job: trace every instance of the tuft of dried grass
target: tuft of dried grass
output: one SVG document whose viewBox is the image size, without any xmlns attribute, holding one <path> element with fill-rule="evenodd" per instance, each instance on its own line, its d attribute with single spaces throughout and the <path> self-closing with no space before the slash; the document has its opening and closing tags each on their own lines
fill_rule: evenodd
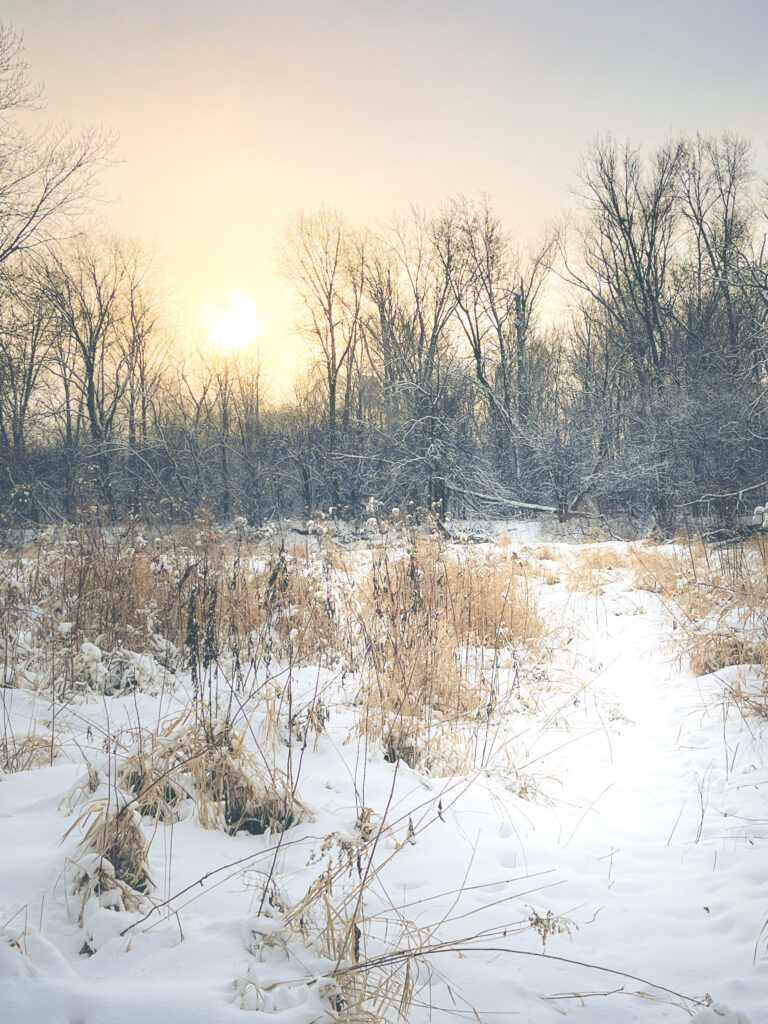
<svg viewBox="0 0 768 1024">
<path fill-rule="evenodd" d="M 533 557 L 540 561 L 556 561 L 558 556 L 549 544 L 538 544 L 530 548 Z"/>
<path fill-rule="evenodd" d="M 228 720 L 192 715 L 188 713 L 172 722 L 163 730 L 144 738 L 141 749 L 125 760 L 120 772 L 121 784 L 130 792 L 141 813 L 164 820 L 174 820 L 180 804 L 186 798 L 194 799 L 198 821 L 206 828 L 219 828 L 233 834 L 241 830 L 254 834 L 281 832 L 309 816 L 292 791 L 287 776 L 274 765 L 259 762 L 245 746 L 246 729 L 236 730 Z"/>
<path fill-rule="evenodd" d="M 597 543 L 577 548 L 575 559 L 567 574 L 566 581 L 567 589 L 572 592 L 599 592 L 601 588 L 617 580 L 620 572 L 634 567 L 631 555 L 627 550 L 613 543 Z"/>
<path fill-rule="evenodd" d="M 385 757 L 392 762 L 400 759 L 411 766 L 426 762 L 435 740 L 451 731 L 457 724 L 471 719 L 495 704 L 495 687 L 483 670 L 485 659 L 497 664 L 502 655 L 518 649 L 539 650 L 548 628 L 539 612 L 532 584 L 521 568 L 521 564 L 495 555 L 480 556 L 446 549 L 434 540 L 417 540 L 400 553 L 385 551 L 373 557 L 368 577 L 361 585 L 363 650 L 366 681 L 360 701 L 365 706 L 360 725 L 364 733 L 381 737 Z"/>
<path fill-rule="evenodd" d="M 96 514 L 55 534 L 43 535 L 30 550 L 0 560 L 0 683 L 14 686 L 44 678 L 59 695 L 83 687 L 106 693 L 135 686 L 138 663 L 145 654 L 153 659 L 146 671 L 178 673 L 188 669 L 196 687 L 203 687 L 210 669 L 224 659 L 231 659 L 238 673 L 241 665 L 269 664 L 272 658 L 293 664 L 334 664 L 349 644 L 344 632 L 344 596 L 351 590 L 341 551 L 329 540 L 288 551 L 276 537 L 274 547 L 259 546 L 242 531 L 221 532 L 205 518 L 156 538 L 134 520 L 119 526 L 106 524 Z"/>
<path fill-rule="evenodd" d="M 658 594 L 667 597 L 677 592 L 681 571 L 680 559 L 672 551 L 644 546 L 635 546 L 632 550 L 635 560 L 634 582 L 636 589 Z"/>
<path fill-rule="evenodd" d="M 81 853 L 96 857 L 110 866 L 104 870 L 119 883 L 136 893 L 147 894 L 153 886 L 147 863 L 149 845 L 142 829 L 140 816 L 118 791 L 116 795 L 118 801 L 102 799 L 92 802 L 65 833 L 65 840 L 75 829 L 88 826 L 81 843 Z M 89 871 L 89 877 L 93 880 L 94 873 Z"/>
<path fill-rule="evenodd" d="M 765 714 L 768 656 L 768 554 L 765 537 L 758 537 L 722 545 L 707 545 L 698 537 L 689 539 L 679 548 L 681 569 L 674 597 L 675 611 L 682 611 L 682 621 L 678 618 L 681 653 L 687 657 L 691 672 L 698 677 L 739 665 L 759 666 L 762 670 L 764 683 L 762 694 L 727 683 L 726 692 L 729 700 L 735 700 L 744 713 Z"/>
<path fill-rule="evenodd" d="M 701 676 L 716 672 L 725 668 L 738 665 L 768 665 L 768 645 L 766 641 L 759 642 L 735 631 L 722 628 L 696 635 L 688 650 L 688 659 L 691 672 L 696 676 Z"/>
<path fill-rule="evenodd" d="M 34 733 L 19 737 L 7 735 L 0 739 L 0 771 L 10 773 L 30 770 L 52 764 L 60 754 L 60 749 L 50 736 L 44 736 Z"/>
</svg>

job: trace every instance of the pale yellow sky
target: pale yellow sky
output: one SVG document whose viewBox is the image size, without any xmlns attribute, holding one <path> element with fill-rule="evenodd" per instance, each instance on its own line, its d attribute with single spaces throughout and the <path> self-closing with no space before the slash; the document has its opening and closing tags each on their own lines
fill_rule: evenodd
<svg viewBox="0 0 768 1024">
<path fill-rule="evenodd" d="M 4 0 L 2 18 L 23 32 L 33 75 L 45 83 L 49 117 L 112 127 L 119 135 L 119 164 L 104 179 L 106 192 L 121 199 L 105 212 L 118 229 L 154 245 L 187 315 L 200 325 L 206 308 L 235 291 L 252 298 L 265 322 L 265 336 L 277 365 L 295 358 L 286 340 L 288 304 L 275 269 L 274 249 L 293 211 L 326 205 L 340 207 L 351 221 L 376 222 L 414 202 L 431 207 L 450 195 L 487 193 L 509 228 L 530 237 L 572 205 L 570 193 L 580 150 L 599 131 L 652 145 L 674 132 L 734 130 L 752 137 L 759 167 L 766 167 L 768 73 L 764 56 L 768 9 L 764 0 L 733 0 L 727 5 L 706 0 L 648 0 L 642 5 L 596 0 L 475 0 L 391 0 L 386 4 L 360 0 L 76 0 Z"/>
</svg>

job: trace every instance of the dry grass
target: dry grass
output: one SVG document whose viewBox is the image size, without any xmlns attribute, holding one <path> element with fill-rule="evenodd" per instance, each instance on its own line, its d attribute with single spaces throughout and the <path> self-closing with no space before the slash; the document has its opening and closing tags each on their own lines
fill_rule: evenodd
<svg viewBox="0 0 768 1024">
<path fill-rule="evenodd" d="M 135 655 L 147 655 L 165 671 L 177 673 L 190 669 L 195 685 L 202 686 L 207 670 L 222 658 L 232 659 L 232 670 L 277 658 L 290 663 L 319 664 L 335 660 L 347 642 L 340 630 L 339 586 L 344 584 L 340 557 L 328 543 L 317 552 L 307 547 L 287 551 L 279 543 L 267 548 L 253 544 L 238 532 L 220 533 L 205 519 L 166 536 L 147 540 L 138 524 L 129 522 L 125 527 L 106 527 L 95 517 L 56 535 L 45 536 L 23 552 L 0 560 L 0 679 L 4 685 L 16 685 L 20 678 L 36 676 L 60 694 L 82 686 L 110 693 L 136 686 Z"/>
<path fill-rule="evenodd" d="M 67 907 L 70 919 L 84 930 L 80 954 L 89 956 L 97 952 L 97 945 L 87 922 L 88 910 L 139 911 L 154 885 L 147 864 L 149 845 L 136 810 L 122 799 L 102 799 L 91 802 L 65 834 L 64 839 L 77 829 L 86 828 L 75 859 L 67 862 Z"/>
<path fill-rule="evenodd" d="M 632 550 L 635 561 L 634 581 L 636 589 L 653 593 L 666 597 L 673 595 L 677 591 L 682 567 L 679 558 L 674 551 L 665 550 L 654 547 L 635 545 Z"/>
<path fill-rule="evenodd" d="M 695 636 L 687 651 L 690 670 L 696 676 L 701 676 L 716 672 L 725 668 L 738 665 L 768 665 L 768 640 L 757 642 L 732 630 L 721 628 Z"/>
<path fill-rule="evenodd" d="M 34 733 L 18 737 L 7 735 L 0 739 L 0 771 L 10 773 L 30 770 L 52 764 L 59 755 L 59 748 L 50 736 L 44 736 Z"/>
<path fill-rule="evenodd" d="M 656 589 L 662 596 L 675 620 L 679 647 L 694 675 L 701 676 L 739 665 L 758 666 L 764 672 L 768 662 L 768 554 L 765 538 L 759 535 L 744 541 L 721 545 L 707 545 L 699 538 L 688 538 L 684 544 L 676 545 L 675 556 L 669 556 L 648 575 L 659 580 Z M 764 707 L 764 701 L 747 697 L 729 684 L 728 692 L 746 711 Z"/>
<path fill-rule="evenodd" d="M 236 730 L 226 718 L 218 719 L 186 713 L 168 724 L 163 730 L 144 737 L 139 750 L 125 760 L 120 769 L 120 782 L 143 815 L 173 821 L 180 804 L 186 798 L 194 799 L 198 821 L 204 828 L 219 828 L 232 834 L 242 830 L 253 834 L 278 833 L 309 816 L 294 794 L 286 774 L 265 758 L 260 761 L 246 746 L 247 729 Z"/>
<path fill-rule="evenodd" d="M 735 702 L 742 714 L 749 714 L 768 721 L 768 677 L 764 674 L 758 686 L 752 681 L 737 678 L 731 681 L 727 689 L 727 698 Z"/>
<path fill-rule="evenodd" d="M 92 802 L 65 833 L 65 840 L 75 829 L 88 827 L 81 843 L 81 853 L 87 857 L 91 855 L 107 863 L 108 867 L 100 866 L 100 870 L 133 892 L 145 894 L 151 889 L 152 883 L 147 863 L 148 843 L 141 826 L 140 816 L 130 804 L 123 800 L 109 800 L 103 799 Z M 89 871 L 89 877 L 93 880 L 94 873 Z"/>
<path fill-rule="evenodd" d="M 540 561 L 556 561 L 558 556 L 554 549 L 549 544 L 540 544 L 530 549 L 533 557 Z"/>
<path fill-rule="evenodd" d="M 520 571 L 520 565 L 497 557 L 459 554 L 456 550 L 447 550 L 435 541 L 414 543 L 398 554 L 384 552 L 373 559 L 368 578 L 361 585 L 366 684 L 360 701 L 364 704 L 361 726 L 365 733 L 381 737 L 386 759 L 393 761 L 401 759 L 411 766 L 425 762 L 436 739 L 451 731 L 456 725 L 492 708 L 498 694 L 484 667 L 496 666 L 505 652 L 538 650 L 548 629 L 537 607 L 532 585 Z"/>
<path fill-rule="evenodd" d="M 187 709 L 149 729 L 106 739 L 109 771 L 91 769 L 82 811 L 66 834 L 84 833 L 74 865 L 75 918 L 85 931 L 84 953 L 94 952 L 85 911 L 92 899 L 116 909 L 138 909 L 153 886 L 147 864 L 151 820 L 169 825 L 193 815 L 201 826 L 229 832 L 279 833 L 310 817 L 296 795 L 302 748 L 323 731 L 327 714 L 324 693 L 297 707 L 279 688 L 290 690 L 294 665 L 330 665 L 342 679 L 350 670 L 361 687 L 357 695 L 360 751 L 372 739 L 387 759 L 434 771 L 486 763 L 476 736 L 502 719 L 506 689 L 528 686 L 526 673 L 546 657 L 553 629 L 539 611 L 536 595 L 546 559 L 513 548 L 459 546 L 400 525 L 388 544 L 346 554 L 328 535 L 293 547 L 256 545 L 240 533 L 222 534 L 204 520 L 159 539 L 146 535 L 137 523 L 118 530 L 93 520 L 40 542 L 0 566 L 0 639 L 6 642 L 8 678 L 26 686 L 26 663 L 54 701 L 78 701 L 78 689 L 115 694 L 146 685 L 136 658 L 148 656 L 166 671 L 169 690 L 190 697 Z M 327 837 L 329 865 L 298 904 L 280 911 L 305 940 L 316 939 L 337 964 L 359 964 L 367 925 L 361 908 L 381 865 L 373 869 L 377 836 L 392 829 L 362 809 L 354 837 Z M 339 975 L 338 1019 L 376 1021 L 406 1015 L 415 990 L 408 965 L 394 973 L 384 961 L 381 968 Z M 6 752 L 24 766 L 51 752 L 31 739 L 24 751 Z M 382 864 L 410 842 L 404 826 L 394 853 L 387 848 Z M 417 930 L 403 921 L 409 943 L 419 941 Z M 273 887 L 273 868 L 263 892 Z"/>
<path fill-rule="evenodd" d="M 620 572 L 634 568 L 630 553 L 614 543 L 606 544 L 599 543 L 578 548 L 574 560 L 566 576 L 566 588 L 572 592 L 599 592 L 603 586 L 618 580 Z"/>
<path fill-rule="evenodd" d="M 168 673 L 190 680 L 193 702 L 207 702 L 209 719 L 228 716 L 233 691 L 254 683 L 260 668 L 283 665 L 327 665 L 363 676 L 363 732 L 381 737 L 387 758 L 424 763 L 424 747 L 474 716 L 489 716 L 497 702 L 499 665 L 540 658 L 550 629 L 539 613 L 535 593 L 543 571 L 541 560 L 511 549 L 446 546 L 437 532 L 430 536 L 398 523 L 394 544 L 361 554 L 345 554 L 328 535 L 294 546 L 258 547 L 237 530 L 224 535 L 205 519 L 162 538 L 147 538 L 137 522 L 120 529 L 104 526 L 97 517 L 33 545 L 8 571 L 5 674 L 16 680 L 31 657 L 31 674 L 58 697 L 82 688 L 112 694 L 142 686 L 142 672 Z M 159 797 L 152 774 L 136 765 L 140 799 L 154 814 L 157 804 L 172 804 L 170 792 Z M 27 612 L 29 653 L 9 644 L 12 631 Z M 150 669 L 138 659 L 149 655 Z"/>
<path fill-rule="evenodd" d="M 222 636 L 246 648 L 249 637 L 267 621 L 273 603 L 280 597 L 271 576 L 282 569 L 269 565 L 261 572 L 252 572 L 249 563 L 256 554 L 243 539 L 218 534 L 205 521 L 149 543 L 134 524 L 123 530 L 108 532 L 90 521 L 73 532 L 63 549 L 57 546 L 51 560 L 51 597 L 61 616 L 72 623 L 71 633 L 77 638 L 86 637 L 101 648 L 111 651 L 123 646 L 133 651 L 155 653 L 158 636 L 202 663 L 207 653 L 214 655 Z"/>
</svg>

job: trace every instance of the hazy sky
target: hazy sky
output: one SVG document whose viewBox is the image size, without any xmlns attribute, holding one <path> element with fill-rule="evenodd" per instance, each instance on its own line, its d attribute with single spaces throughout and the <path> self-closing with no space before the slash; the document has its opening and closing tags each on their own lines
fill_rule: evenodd
<svg viewBox="0 0 768 1024">
<path fill-rule="evenodd" d="M 752 138 L 760 171 L 768 168 L 768 0 L 646 0 L 640 3 L 600 0 L 442 0 L 381 0 L 20 0 L 3 0 L 1 18 L 23 33 L 33 76 L 45 83 L 49 116 L 79 124 L 104 124 L 119 132 L 118 154 L 124 162 L 104 179 L 109 192 L 122 198 L 106 214 L 118 228 L 156 246 L 181 297 L 196 314 L 212 299 L 234 290 L 253 297 L 276 337 L 282 308 L 274 267 L 274 247 L 293 211 L 325 204 L 342 208 L 353 221 L 376 221 L 414 202 L 429 206 L 450 195 L 487 193 L 509 227 L 529 236 L 572 204 L 569 193 L 581 149 L 599 131 L 651 145 L 676 132 L 732 130 Z"/>
</svg>

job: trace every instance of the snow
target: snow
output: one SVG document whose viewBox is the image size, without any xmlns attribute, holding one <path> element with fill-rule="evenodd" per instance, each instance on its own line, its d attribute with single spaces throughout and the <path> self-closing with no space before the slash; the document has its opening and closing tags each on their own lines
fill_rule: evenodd
<svg viewBox="0 0 768 1024">
<path fill-rule="evenodd" d="M 692 1019 L 693 1024 L 750 1024 L 749 1018 L 745 1015 L 739 1012 L 733 1012 L 724 1004 L 717 1003 L 700 1011 Z"/>
<path fill-rule="evenodd" d="M 106 794 L 121 753 L 103 740 L 108 731 L 122 737 L 179 712 L 187 699 L 184 685 L 153 684 L 151 658 L 141 663 L 140 690 L 101 697 L 87 691 L 56 707 L 55 736 L 62 752 L 54 763 L 0 776 L 0 1003 L 5 1021 L 54 1024 L 219 1023 L 228 1019 L 309 1024 L 336 1019 L 343 1010 L 340 979 L 354 976 L 354 963 L 337 963 L 320 944 L 325 904 L 300 901 L 325 870 L 334 876 L 329 901 L 354 888 L 369 859 L 375 876 L 365 895 L 361 960 L 418 942 L 432 953 L 413 965 L 414 998 L 406 1020 L 566 1021 L 581 1024 L 694 1020 L 695 1024 L 758 1024 L 768 1021 L 768 959 L 763 928 L 768 916 L 768 763 L 768 724 L 721 701 L 724 686 L 747 677 L 739 668 L 696 679 L 679 662 L 671 642 L 671 622 L 659 596 L 634 589 L 631 573 L 618 570 L 598 592 L 573 593 L 561 582 L 541 586 L 541 601 L 559 626 L 560 650 L 547 670 L 551 684 L 535 707 L 511 707 L 494 740 L 498 759 L 464 775 L 436 777 L 384 759 L 381 751 L 355 740 L 354 682 L 332 668 L 292 668 L 295 706 L 307 708 L 319 691 L 331 713 L 322 731 L 305 744 L 297 794 L 309 815 L 282 834 L 238 835 L 204 829 L 184 802 L 176 820 L 143 820 L 154 888 L 134 904 L 109 887 L 85 900 L 74 879 L 95 867 L 84 851 L 80 814 Z M 52 709 L 44 690 L 5 689 L 6 718 L 16 736 L 50 729 Z M 80 648 L 96 680 L 108 675 L 100 649 L 88 641 Z M 575 547 L 550 543 L 554 575 L 564 577 Z M 255 697 L 245 704 L 256 737 L 268 734 Z M 514 541 L 536 544 L 536 530 L 526 524 Z M 92 789 L 88 764 L 100 780 Z"/>
</svg>

